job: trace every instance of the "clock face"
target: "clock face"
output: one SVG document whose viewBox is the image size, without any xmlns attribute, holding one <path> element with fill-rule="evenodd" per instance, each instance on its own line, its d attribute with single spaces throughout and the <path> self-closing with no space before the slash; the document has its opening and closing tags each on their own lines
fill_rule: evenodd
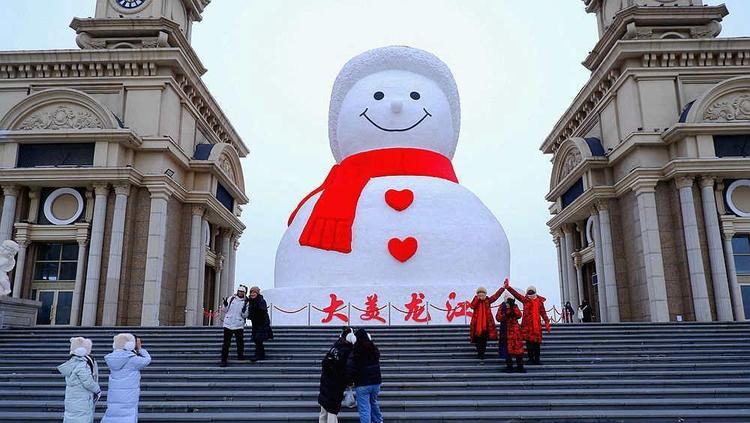
<svg viewBox="0 0 750 423">
<path fill-rule="evenodd" d="M 121 7 L 127 9 L 133 9 L 139 7 L 144 4 L 147 0 L 116 0 L 116 3 Z"/>
</svg>

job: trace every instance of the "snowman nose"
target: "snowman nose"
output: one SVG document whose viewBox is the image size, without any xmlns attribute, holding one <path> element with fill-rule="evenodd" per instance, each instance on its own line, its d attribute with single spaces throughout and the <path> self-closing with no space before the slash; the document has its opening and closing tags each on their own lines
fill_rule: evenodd
<svg viewBox="0 0 750 423">
<path fill-rule="evenodd" d="M 391 110 L 392 112 L 397 114 L 401 112 L 403 104 L 401 100 L 392 100 L 391 103 Z"/>
</svg>

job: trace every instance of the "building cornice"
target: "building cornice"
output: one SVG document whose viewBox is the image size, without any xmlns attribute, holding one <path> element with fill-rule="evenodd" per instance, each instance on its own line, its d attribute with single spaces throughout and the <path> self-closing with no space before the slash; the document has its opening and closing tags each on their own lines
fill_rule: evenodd
<svg viewBox="0 0 750 423">
<path fill-rule="evenodd" d="M 635 26 L 660 26 L 669 27 L 690 26 L 707 24 L 714 21 L 719 22 L 729 13 L 724 4 L 717 6 L 684 7 L 642 7 L 632 6 L 619 11 L 611 24 L 582 63 L 588 70 L 594 70 L 600 65 L 606 55 L 619 40 L 634 36 L 631 32 Z"/>
<path fill-rule="evenodd" d="M 113 130 L 103 129 L 77 129 L 75 130 L 35 130 L 31 131 L 27 130 L 0 130 L 0 143 L 16 142 L 25 144 L 34 143 L 77 142 L 110 142 L 127 145 L 130 148 L 139 149 L 143 144 L 143 139 L 130 129 Z"/>
<path fill-rule="evenodd" d="M 174 82 L 185 97 L 199 112 L 197 116 L 204 126 L 214 133 L 215 141 L 232 143 L 242 158 L 250 152 L 201 79 L 200 74 L 180 48 L 148 48 L 144 49 L 61 50 L 11 51 L 0 52 L 0 80 L 29 80 L 50 81 L 72 78 L 94 78 L 98 79 L 136 77 L 157 77 L 159 67 L 172 68 L 175 73 Z"/>
<path fill-rule="evenodd" d="M 617 41 L 587 82 L 578 93 L 572 103 L 557 122 L 551 133 L 547 137 L 539 149 L 546 154 L 553 153 L 555 146 L 570 137 L 583 135 L 579 133 L 598 106 L 611 97 L 612 87 L 619 83 L 636 70 L 657 69 L 661 70 L 672 69 L 718 67 L 745 69 L 750 67 L 750 38 L 695 39 L 627 40 Z M 628 59 L 637 59 L 640 66 L 621 70 L 619 64 Z"/>
<path fill-rule="evenodd" d="M 694 123 L 677 123 L 662 133 L 661 137 L 666 144 L 671 144 L 679 141 L 689 136 L 704 135 L 738 135 L 750 133 L 750 121 L 739 121 L 737 122 L 716 122 Z"/>
</svg>

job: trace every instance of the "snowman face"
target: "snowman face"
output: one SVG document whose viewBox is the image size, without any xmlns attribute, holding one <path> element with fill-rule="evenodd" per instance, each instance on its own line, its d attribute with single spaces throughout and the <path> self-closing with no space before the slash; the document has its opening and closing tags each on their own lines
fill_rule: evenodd
<svg viewBox="0 0 750 423">
<path fill-rule="evenodd" d="M 354 154 L 372 150 L 397 147 L 418 148 L 434 151 L 451 158 L 455 149 L 456 142 L 449 101 L 437 84 L 424 76 L 412 72 L 397 70 L 388 70 L 372 74 L 358 81 L 345 96 L 338 116 L 337 139 L 342 159 Z"/>
</svg>

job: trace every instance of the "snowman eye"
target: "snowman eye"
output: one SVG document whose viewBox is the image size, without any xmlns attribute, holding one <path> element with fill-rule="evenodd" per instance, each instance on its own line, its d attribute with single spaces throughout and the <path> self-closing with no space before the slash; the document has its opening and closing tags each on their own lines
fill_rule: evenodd
<svg viewBox="0 0 750 423">
<path fill-rule="evenodd" d="M 410 93 L 410 97 L 414 100 L 418 100 L 421 97 L 419 93 L 415 91 L 414 91 Z"/>
<path fill-rule="evenodd" d="M 376 91 L 373 96 L 375 100 L 382 100 L 384 97 L 384 93 L 380 91 Z"/>
</svg>

